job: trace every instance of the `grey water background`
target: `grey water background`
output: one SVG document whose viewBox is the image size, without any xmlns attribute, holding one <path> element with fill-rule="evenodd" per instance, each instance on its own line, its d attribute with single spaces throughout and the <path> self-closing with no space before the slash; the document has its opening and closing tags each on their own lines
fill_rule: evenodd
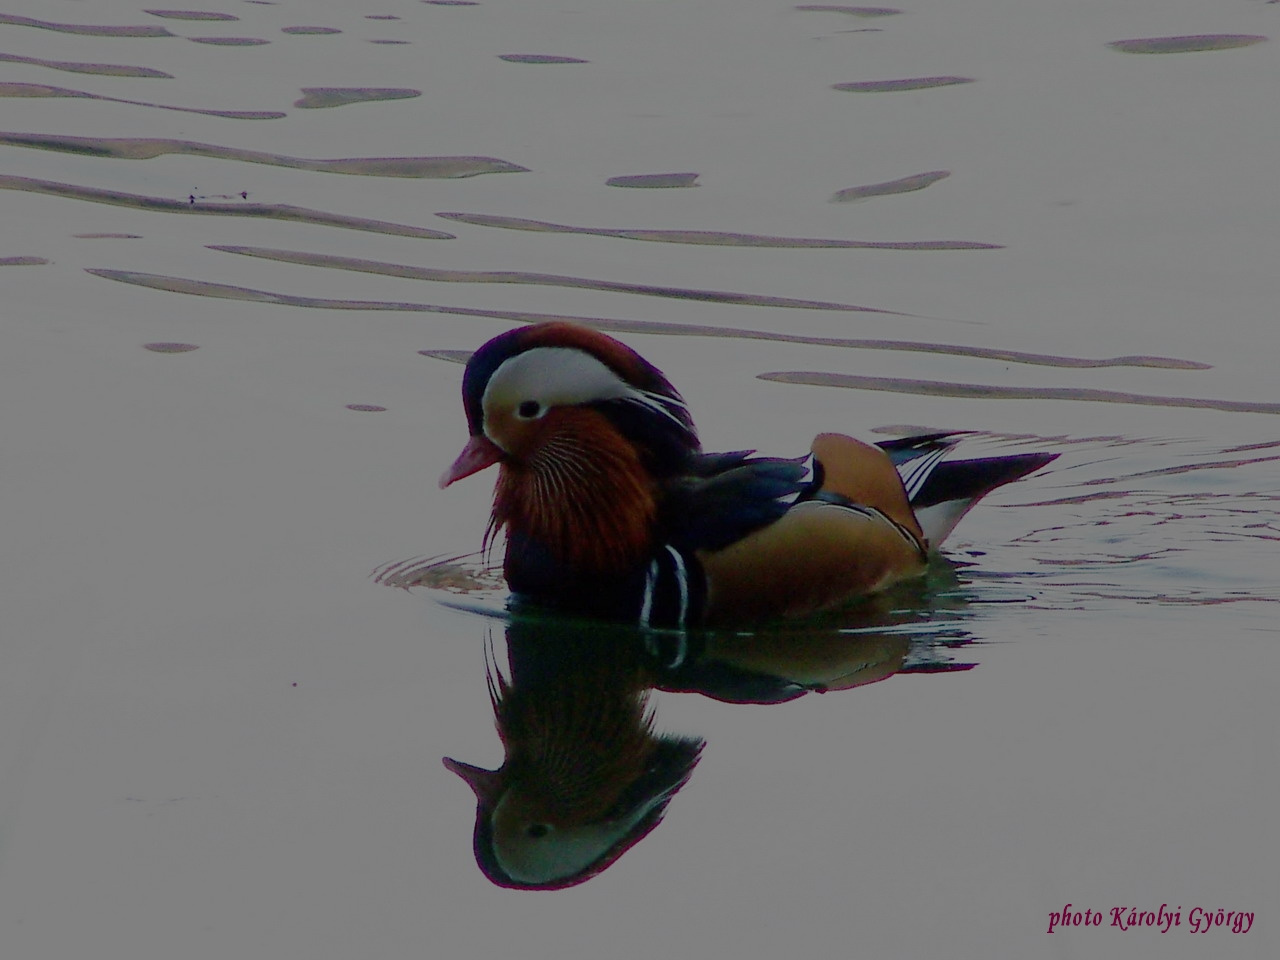
<svg viewBox="0 0 1280 960">
<path fill-rule="evenodd" d="M 123 2 L 9 2 L 0 13 L 0 564 L 0 953 L 23 958 L 823 956 L 1274 957 L 1279 947 L 1276 550 L 1280 528 L 1275 157 L 1280 6 L 1259 0 L 1044 4 L 967 0 L 875 9 L 730 0 L 700 2 L 216 3 L 162 12 Z M 958 583 L 911 635 L 920 660 L 977 664 L 763 708 L 668 694 L 655 700 L 660 728 L 707 738 L 705 757 L 658 830 L 591 883 L 559 893 L 509 892 L 488 884 L 471 859 L 472 796 L 438 761 L 501 762 L 483 678 L 489 621 L 374 581 L 370 572 L 405 558 L 476 550 L 489 509 L 487 477 L 438 492 L 434 481 L 466 439 L 454 357 L 533 313 L 607 321 L 683 390 L 709 447 L 798 455 L 822 429 L 876 438 L 906 427 L 972 430 L 968 451 L 1054 450 L 1059 461 L 974 510 L 949 544 Z M 1181 908 L 1170 931 L 1111 927 L 1112 908 Z M 1189 932 L 1193 908 L 1255 913 L 1250 932 Z M 1065 904 L 1106 914 L 1102 926 L 1045 932 Z"/>
</svg>

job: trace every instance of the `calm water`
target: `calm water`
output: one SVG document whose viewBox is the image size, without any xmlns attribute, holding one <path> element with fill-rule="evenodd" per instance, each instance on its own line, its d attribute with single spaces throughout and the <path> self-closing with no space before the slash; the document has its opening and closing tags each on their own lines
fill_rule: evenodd
<svg viewBox="0 0 1280 960">
<path fill-rule="evenodd" d="M 0 674 L 0 945 L 12 957 L 774 957 L 1274 957 L 1280 948 L 1280 849 L 1271 799 L 1280 788 L 1276 544 L 1280 536 L 1274 180 L 1278 4 L 1187 0 L 1046 9 L 979 0 L 888 8 L 749 2 L 657 3 L 227 2 L 182 11 L 46 0 L 0 10 L 0 408 L 4 413 Z M 663 369 L 687 397 L 708 447 L 796 455 L 823 429 L 877 438 L 916 428 L 970 431 L 966 454 L 1053 450 L 1052 467 L 993 496 L 962 523 L 924 589 L 814 629 L 719 638 L 721 658 L 787 678 L 768 706 L 722 702 L 737 686 L 650 695 L 658 734 L 705 741 L 699 763 L 653 832 L 592 881 L 555 893 L 500 889 L 472 858 L 473 795 L 439 760 L 500 764 L 485 669 L 511 673 L 505 622 L 459 606 L 458 583 L 389 590 L 387 571 L 479 548 L 491 480 L 434 487 L 465 438 L 457 360 L 502 329 L 543 316 L 570 316 L 616 332 Z M 1124 930 L 1129 914 L 1165 906 L 1178 924 Z M 1102 925 L 1045 931 L 1069 902 Z M 1195 934 L 1199 911 L 1223 912 L 1224 924 Z M 1238 934 L 1226 913 L 1254 915 Z"/>
</svg>

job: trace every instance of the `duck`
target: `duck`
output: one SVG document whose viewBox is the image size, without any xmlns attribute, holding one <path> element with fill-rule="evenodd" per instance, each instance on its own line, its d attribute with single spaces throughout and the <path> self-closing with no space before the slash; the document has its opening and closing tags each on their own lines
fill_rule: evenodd
<svg viewBox="0 0 1280 960">
<path fill-rule="evenodd" d="M 1058 456 L 1037 452 L 970 459 L 949 459 L 964 432 L 934 432 L 869 443 L 841 433 L 818 433 L 806 455 L 790 458 L 758 455 L 756 450 L 705 453 L 685 400 L 662 372 L 625 343 L 590 327 L 565 321 L 545 321 L 511 329 L 484 343 L 467 361 L 460 388 L 470 438 L 438 482 L 442 489 L 495 465 L 498 469 L 484 550 L 504 537 L 503 573 L 515 601 L 569 615 L 681 630 L 804 618 L 848 607 L 925 574 L 931 557 L 964 515 L 987 493 L 1039 470 Z"/>
</svg>

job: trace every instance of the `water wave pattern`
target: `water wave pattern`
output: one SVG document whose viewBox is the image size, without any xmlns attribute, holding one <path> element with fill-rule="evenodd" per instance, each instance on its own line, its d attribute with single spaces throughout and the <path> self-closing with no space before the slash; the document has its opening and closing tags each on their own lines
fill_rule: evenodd
<svg viewBox="0 0 1280 960">
<path fill-rule="evenodd" d="M 58 33 L 104 38 L 109 37 L 151 38 L 160 37 L 176 36 L 164 27 L 153 25 L 132 26 L 124 25 L 99 25 L 63 23 L 41 20 L 36 18 L 4 13 L 0 13 L 0 25 L 26 26 Z"/>
<path fill-rule="evenodd" d="M 998 362 L 1078 369 L 1109 367 L 1146 367 L 1185 370 L 1209 369 L 1209 364 L 1169 357 L 1130 355 L 1105 358 L 1084 358 L 946 343 L 870 338 L 847 338 L 721 326 L 520 311 L 490 310 L 400 301 L 347 300 L 280 293 L 180 277 L 90 267 L 91 274 L 124 283 L 185 294 L 233 300 L 247 300 L 314 309 L 435 313 L 501 319 L 522 323 L 569 321 L 610 333 L 735 339 L 839 348 L 936 354 L 994 360 Z M 423 354 L 465 363 L 470 352 L 423 350 Z"/>
<path fill-rule="evenodd" d="M 11 82 L 0 82 L 0 97 L 19 98 L 60 98 L 85 99 L 230 119 L 259 120 L 284 118 L 286 114 L 280 111 L 258 110 L 233 110 L 189 107 L 143 101 L 42 84 Z"/>
<path fill-rule="evenodd" d="M 160 18 L 184 21 L 205 22 L 232 22 L 239 21 L 239 17 L 228 13 L 209 11 L 147 9 L 146 13 Z"/>
<path fill-rule="evenodd" d="M 903 317 L 912 316 L 894 311 L 843 303 L 754 294 L 641 284 L 521 271 L 487 271 L 432 268 L 318 253 L 241 245 L 210 245 L 210 249 L 273 261 L 432 282 L 514 284 L 535 285 L 581 289 L 685 300 L 753 306 L 884 314 Z"/>
<path fill-rule="evenodd" d="M 1245 413 L 1280 414 L 1280 403 L 1264 401 L 1245 401 L 1185 396 L 1146 395 L 1124 391 L 1065 386 L 1013 386 L 921 380 L 848 374 L 798 371 L 760 373 L 759 378 L 776 382 L 965 399 L 982 399 L 1074 401 L 1168 407 L 1180 407 Z"/>
<path fill-rule="evenodd" d="M 498 59 L 508 62 L 528 64 L 580 64 L 590 62 L 586 60 L 569 56 L 549 54 L 499 54 Z"/>
<path fill-rule="evenodd" d="M 953 250 L 1001 250 L 1001 245 L 975 241 L 950 240 L 898 241 L 868 241 L 777 236 L 713 230 L 682 230 L 607 228 L 574 226 L 539 220 L 498 215 L 457 212 L 440 212 L 435 215 L 448 220 L 478 226 L 542 233 L 587 235 L 654 242 L 715 246 L 785 249 L 848 249 L 930 251 Z"/>
<path fill-rule="evenodd" d="M 1254 35 L 1212 34 L 1201 35 L 1130 39 L 1111 42 L 1107 45 L 1121 52 L 1145 54 L 1158 54 L 1196 52 L 1235 49 L 1254 45 L 1269 40 L 1266 36 Z"/>
<path fill-rule="evenodd" d="M 804 12 L 830 12 L 841 13 L 862 18 L 874 18 L 890 16 L 901 14 L 901 10 L 896 8 L 822 4 L 797 4 L 794 9 Z"/>
<path fill-rule="evenodd" d="M 868 198 L 920 191 L 937 182 L 950 176 L 950 171 L 940 170 L 921 173 L 889 181 L 847 188 L 837 191 L 831 198 L 831 202 L 857 202 Z"/>
<path fill-rule="evenodd" d="M 885 80 L 855 81 L 833 84 L 831 88 L 840 91 L 867 93 L 913 91 L 973 83 L 975 79 L 961 76 L 934 76 Z"/>
<path fill-rule="evenodd" d="M 40 66 L 65 72 L 117 77 L 158 78 L 173 79 L 173 74 L 154 68 L 116 64 L 75 62 L 71 61 L 58 61 L 7 53 L 0 53 L 0 62 L 17 63 Z"/>
<path fill-rule="evenodd" d="M 498 158 L 471 156 L 367 157 L 328 159 L 308 159 L 267 152 L 178 139 L 133 137 L 105 138 L 0 131 L 0 144 L 87 156 L 139 160 L 152 159 L 168 155 L 198 156 L 309 171 L 364 176 L 415 178 L 464 178 L 490 173 L 526 171 L 523 167 Z"/>
<path fill-rule="evenodd" d="M 1026 605 L 1039 609 L 1133 611 L 1133 604 L 1166 606 L 1272 603 L 1280 599 L 1273 558 L 1280 535 L 1280 486 L 1276 481 L 1280 439 L 1227 447 L 1201 438 L 1109 435 L 1047 437 L 974 432 L 972 437 L 1004 449 L 1057 449 L 1061 456 L 1049 469 L 984 501 L 985 524 L 966 519 L 956 534 L 955 558 L 975 557 L 959 574 L 977 590 L 1014 583 L 1030 590 Z M 992 508 L 1001 512 L 994 522 Z"/>
<path fill-rule="evenodd" d="M 606 180 L 606 185 L 616 187 L 628 188 L 655 189 L 683 188 L 696 186 L 698 174 L 693 172 L 669 173 L 626 175 L 612 177 Z"/>
<path fill-rule="evenodd" d="M 244 203 L 217 203 L 191 195 L 184 200 L 142 195 L 25 177 L 0 175 L 0 189 L 21 191 L 147 211 L 195 215 L 224 216 L 289 221 L 424 239 L 454 239 L 453 235 L 442 231 L 331 213 L 283 204 L 249 203 L 246 195 Z"/>
<path fill-rule="evenodd" d="M 303 97 L 294 101 L 293 106 L 302 109 L 323 109 L 359 103 L 415 98 L 421 96 L 421 91 L 409 88 L 359 88 L 314 87 L 302 89 Z"/>
</svg>

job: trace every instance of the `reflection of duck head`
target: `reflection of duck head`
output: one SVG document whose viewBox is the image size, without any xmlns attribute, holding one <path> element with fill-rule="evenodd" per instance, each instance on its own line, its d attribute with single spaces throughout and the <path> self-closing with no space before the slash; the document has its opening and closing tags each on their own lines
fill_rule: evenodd
<svg viewBox="0 0 1280 960">
<path fill-rule="evenodd" d="M 647 703 L 644 674 L 633 648 L 587 632 L 581 625 L 516 622 L 508 630 L 511 681 L 492 667 L 489 672 L 490 691 L 505 756 L 501 768 L 491 771 L 446 758 L 443 763 L 470 785 L 478 801 L 473 845 L 478 864 L 492 882 L 507 887 L 557 889 L 583 882 L 602 871 L 659 824 L 672 797 L 686 783 L 703 745 L 701 740 L 657 735 Z"/>
</svg>

